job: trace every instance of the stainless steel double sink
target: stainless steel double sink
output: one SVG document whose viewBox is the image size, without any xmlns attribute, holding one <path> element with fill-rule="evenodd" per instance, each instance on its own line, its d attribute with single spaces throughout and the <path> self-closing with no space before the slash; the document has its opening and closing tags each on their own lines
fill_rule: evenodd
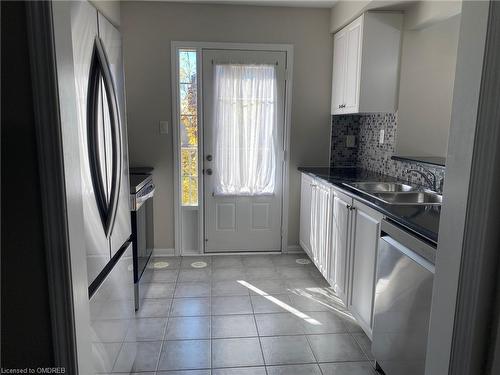
<svg viewBox="0 0 500 375">
<path fill-rule="evenodd" d="M 442 195 L 429 190 L 423 190 L 417 186 L 396 182 L 358 182 L 354 183 L 343 183 L 346 185 L 354 189 L 364 193 L 385 203 L 393 205 L 441 205 L 442 201 Z"/>
</svg>

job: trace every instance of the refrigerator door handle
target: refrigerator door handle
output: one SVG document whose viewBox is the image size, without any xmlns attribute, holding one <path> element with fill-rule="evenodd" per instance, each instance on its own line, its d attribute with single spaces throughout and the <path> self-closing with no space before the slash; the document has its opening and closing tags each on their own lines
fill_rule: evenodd
<svg viewBox="0 0 500 375">
<path fill-rule="evenodd" d="M 121 178 L 122 149 L 120 120 L 116 95 L 108 60 L 99 36 L 95 36 L 94 46 L 90 68 L 88 88 L 87 119 L 88 143 L 89 162 L 91 171 L 92 181 L 95 192 L 96 200 L 104 231 L 108 238 L 113 227 L 118 207 L 118 199 L 120 190 Z M 109 194 L 109 201 L 106 200 L 106 183 L 100 167 L 102 161 L 100 158 L 98 134 L 99 118 L 99 93 L 101 78 L 106 92 L 107 101 L 107 105 L 109 112 L 111 129 L 110 130 L 112 147 L 111 156 L 111 160 L 106 160 L 106 164 L 111 162 L 111 184 Z"/>
</svg>

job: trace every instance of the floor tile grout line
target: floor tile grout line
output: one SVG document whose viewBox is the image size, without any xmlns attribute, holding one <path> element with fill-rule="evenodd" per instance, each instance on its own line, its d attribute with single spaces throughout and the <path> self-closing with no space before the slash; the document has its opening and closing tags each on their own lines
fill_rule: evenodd
<svg viewBox="0 0 500 375">
<path fill-rule="evenodd" d="M 364 348 L 355 336 L 354 333 L 348 332 L 352 335 L 351 336 L 357 345 L 361 350 L 364 355 L 367 359 L 368 361 L 372 361 L 369 357 L 365 349 Z"/>
<path fill-rule="evenodd" d="M 318 367 L 320 367 L 319 364 L 321 362 L 319 362 L 317 357 L 315 353 L 314 352 L 313 348 L 311 344 L 307 334 L 304 334 L 306 340 L 315 360 Z M 321 369 L 320 370 L 321 372 Z"/>
<path fill-rule="evenodd" d="M 160 348 L 159 354 L 157 359 L 156 368 L 155 372 L 159 371 L 159 366 L 161 359 L 163 351 L 163 348 L 166 342 L 165 339 L 166 334 L 168 325 L 168 321 L 167 319 L 167 323 L 165 326 L 163 334 L 163 339 L 161 343 Z"/>
<path fill-rule="evenodd" d="M 123 340 L 120 345 L 120 348 L 117 353 L 115 360 L 114 360 L 110 370 L 111 373 L 113 373 L 113 371 L 117 363 L 117 362 L 122 350 L 125 343 L 125 341 Z M 128 334 L 128 330 L 127 328 L 127 332 Z"/>
<path fill-rule="evenodd" d="M 179 276 L 180 270 L 181 269 L 178 269 L 176 279 L 175 281 L 173 294 L 170 303 L 168 316 L 166 324 L 164 330 L 163 335 L 163 339 L 160 348 L 159 356 L 158 357 L 155 371 L 158 372 L 159 370 L 159 366 L 161 359 L 163 351 L 163 348 L 166 342 L 166 338 L 168 327 L 170 323 L 170 319 L 171 313 L 173 306 L 173 301 L 177 287 L 177 281 Z"/>
<path fill-rule="evenodd" d="M 252 315 L 255 326 L 258 336 L 225 337 L 221 338 L 213 338 L 212 335 L 213 328 L 210 323 L 210 360 L 212 369 L 212 340 L 217 339 L 229 339 L 254 337 L 258 338 L 264 363 L 264 367 L 267 375 L 267 369 L 261 339 L 261 337 L 294 336 L 305 336 L 314 358 L 318 366 L 319 363 L 313 351 L 306 333 L 294 334 L 290 335 L 284 334 L 265 336 L 260 334 L 256 319 L 255 305 L 253 299 L 258 294 L 248 293 L 243 295 L 237 294 L 213 294 L 213 287 L 214 283 L 226 281 L 226 282 L 235 281 L 234 279 L 217 279 L 213 277 L 212 269 L 208 270 L 211 274 L 208 280 L 194 280 L 185 282 L 197 282 L 201 283 L 208 282 L 210 285 L 208 296 L 186 296 L 176 297 L 175 295 L 178 285 L 183 283 L 180 279 L 181 273 L 184 268 L 181 267 L 182 259 L 176 272 L 178 273 L 174 283 L 174 292 L 170 300 L 169 313 L 167 319 L 167 324 L 165 328 L 163 344 L 169 341 L 184 341 L 187 339 L 171 340 L 166 340 L 166 333 L 168 328 L 169 320 L 172 318 L 173 306 L 176 299 L 189 298 L 208 298 L 210 302 L 209 309 L 209 315 L 180 315 L 175 317 L 196 317 L 202 316 L 209 317 L 211 323 L 212 317 L 221 316 L 229 316 Z M 212 297 L 239 297 L 248 297 L 252 308 L 252 314 L 214 314 L 213 310 L 212 301 Z M 264 278 L 261 280 L 268 280 L 279 281 L 286 284 L 294 280 L 308 280 L 312 284 L 316 282 L 320 283 L 321 279 L 313 277 L 303 277 L 285 278 L 281 277 L 279 278 Z M 354 336 L 351 331 L 346 331 L 366 357 L 366 353 Z M 282 293 L 277 292 L 272 294 L 288 296 L 296 294 L 288 290 Z M 248 267 L 257 267 L 257 265 L 248 265 L 243 262 L 243 267 L 245 274 Z M 257 314 L 278 314 L 283 312 L 270 311 Z M 291 264 L 273 264 L 274 267 L 287 267 Z M 221 270 L 234 267 L 230 265 L 220 267 Z M 326 285 L 314 285 L 314 287 L 329 287 Z M 211 268 L 214 268 L 213 263 L 209 263 Z M 345 323 L 340 319 L 345 329 Z M 324 310 L 320 309 L 316 312 L 320 312 Z M 329 333 L 318 333 L 320 335 Z M 307 311 L 310 312 L 315 312 L 317 311 Z M 252 366 L 244 366 L 247 367 L 254 367 Z"/>
<path fill-rule="evenodd" d="M 280 367 L 295 366 L 312 365 L 316 365 L 321 368 L 319 364 L 338 364 L 361 363 L 370 363 L 367 361 L 340 361 L 334 362 L 330 361 L 328 362 L 322 362 L 318 363 L 310 362 L 288 363 L 277 364 L 263 365 L 233 365 L 229 366 L 207 367 L 189 367 L 181 369 L 158 370 L 161 372 L 166 372 L 166 374 L 173 372 L 182 371 L 180 372 L 189 371 L 198 371 L 209 370 L 209 371 L 225 369 L 236 369 L 259 368 L 263 368 L 267 371 L 267 367 Z M 133 372 L 135 373 L 147 373 L 152 371 L 144 371 Z"/>
<path fill-rule="evenodd" d="M 260 336 L 260 334 L 255 315 L 255 310 L 251 296 L 249 297 L 250 301 L 250 304 L 252 309 L 254 322 L 257 335 L 261 352 L 263 364 L 264 366 L 264 370 L 266 374 L 267 375 L 268 375 L 268 373 L 266 365 L 266 361 L 263 349 L 262 342 Z"/>
<path fill-rule="evenodd" d="M 187 341 L 206 340 L 210 339 L 223 340 L 236 339 L 259 338 L 266 338 L 289 337 L 312 336 L 339 335 L 344 335 L 348 333 L 318 333 L 310 334 L 298 333 L 296 334 L 286 334 L 264 335 L 240 336 L 218 337 L 207 337 L 189 338 L 163 339 L 163 341 Z M 146 340 L 134 341 L 123 341 L 125 342 L 147 342 L 162 341 L 159 339 L 144 339 Z M 116 342 L 105 342 L 108 343 L 121 343 L 122 341 Z M 366 361 L 371 361 L 370 359 L 366 359 Z M 364 354 L 362 350 L 360 350 L 362 352 L 363 356 Z"/>
<path fill-rule="evenodd" d="M 164 338 L 152 338 L 139 340 L 129 341 L 125 339 L 122 341 L 107 341 L 104 343 L 108 344 L 115 343 L 119 344 L 123 343 L 144 342 L 174 341 L 191 341 L 202 340 L 215 339 L 219 340 L 234 339 L 261 338 L 293 337 L 308 336 L 306 337 L 315 336 L 340 335 L 346 335 L 346 332 L 342 332 L 338 333 L 305 333 L 285 334 L 263 335 L 237 336 L 231 336 L 211 337 L 210 335 L 205 337 L 189 338 L 177 338 L 171 339 L 167 338 L 166 333 L 161 336 Z M 360 349 L 361 353 L 366 357 L 365 353 Z M 373 361 L 372 359 L 366 358 L 366 361 Z M 244 314 L 247 315 L 253 315 L 251 314 Z M 164 332 L 166 329 L 166 325 Z"/>
</svg>

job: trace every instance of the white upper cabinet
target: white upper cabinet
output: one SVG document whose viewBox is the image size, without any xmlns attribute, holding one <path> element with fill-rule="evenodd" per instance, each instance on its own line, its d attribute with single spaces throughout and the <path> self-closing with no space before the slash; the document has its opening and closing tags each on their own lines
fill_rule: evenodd
<svg viewBox="0 0 500 375">
<path fill-rule="evenodd" d="M 347 43 L 347 34 L 346 30 L 343 30 L 334 35 L 333 65 L 332 98 L 332 114 L 337 113 L 333 111 L 338 108 L 339 112 L 344 103 L 345 79 L 346 58 L 345 54 Z"/>
<path fill-rule="evenodd" d="M 334 46 L 332 92 L 332 114 L 372 113 L 376 112 L 391 113 L 397 111 L 401 33 L 403 18 L 402 13 L 376 12 L 367 12 L 352 22 L 334 35 Z"/>
</svg>

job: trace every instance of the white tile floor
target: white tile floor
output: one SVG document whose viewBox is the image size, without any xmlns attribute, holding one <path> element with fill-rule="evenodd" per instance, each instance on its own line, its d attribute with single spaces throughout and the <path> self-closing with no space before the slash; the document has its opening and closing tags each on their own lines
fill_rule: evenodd
<svg viewBox="0 0 500 375">
<path fill-rule="evenodd" d="M 106 350 L 115 361 L 102 365 L 114 374 L 172 375 L 373 375 L 370 342 L 312 264 L 303 265 L 296 262 L 302 255 L 229 255 L 225 256 L 152 258 L 152 266 L 144 276 L 150 284 L 141 308 L 131 324 L 123 325 L 121 320 L 105 325 L 106 333 L 100 332 L 106 339 L 101 350 Z M 193 268 L 193 262 L 207 262 L 205 268 Z"/>
</svg>

